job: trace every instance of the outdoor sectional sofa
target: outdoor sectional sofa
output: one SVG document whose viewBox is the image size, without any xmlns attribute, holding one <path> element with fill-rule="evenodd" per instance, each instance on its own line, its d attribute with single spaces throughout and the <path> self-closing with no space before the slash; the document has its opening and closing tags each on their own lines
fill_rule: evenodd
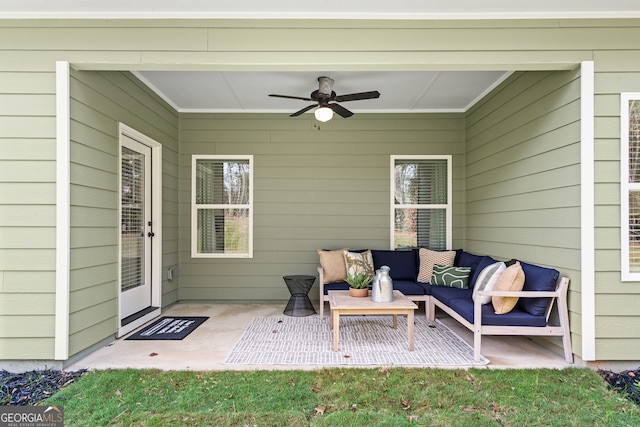
<svg viewBox="0 0 640 427">
<path fill-rule="evenodd" d="M 474 333 L 474 356 L 477 361 L 481 356 L 481 336 L 487 335 L 561 336 L 565 359 L 569 363 L 573 363 L 567 302 L 569 279 L 561 276 L 557 270 L 520 261 L 519 263 L 524 274 L 524 285 L 521 291 L 499 291 L 477 290 L 474 298 L 474 286 L 484 268 L 498 262 L 491 257 L 473 254 L 457 249 L 453 265 L 457 267 L 466 267 L 470 268 L 468 289 L 434 285 L 418 280 L 420 269 L 420 253 L 418 249 L 410 250 L 371 250 L 375 271 L 384 265 L 389 266 L 394 289 L 401 292 L 414 302 L 424 301 L 426 318 L 434 321 L 436 307 L 442 310 Z M 327 283 L 323 267 L 319 265 L 320 318 L 324 313 L 324 304 L 328 299 L 328 290 L 347 290 L 350 286 L 344 281 Z M 496 314 L 492 304 L 482 304 L 480 296 L 495 297 L 518 297 L 518 302 L 512 310 L 504 314 Z M 558 326 L 550 324 L 549 319 L 554 304 L 557 308 Z"/>
</svg>

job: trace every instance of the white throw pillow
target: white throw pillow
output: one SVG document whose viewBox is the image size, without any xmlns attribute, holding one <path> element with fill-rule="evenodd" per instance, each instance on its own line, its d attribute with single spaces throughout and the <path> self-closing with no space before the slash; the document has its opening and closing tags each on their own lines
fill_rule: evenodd
<svg viewBox="0 0 640 427">
<path fill-rule="evenodd" d="M 480 273 L 477 278 L 473 293 L 473 299 L 475 302 L 477 291 L 489 291 L 493 290 L 495 285 L 503 271 L 507 268 L 505 262 L 496 262 L 484 268 Z M 492 297 L 483 295 L 484 296 L 480 296 L 481 300 L 481 304 L 488 304 L 492 302 Z"/>
</svg>

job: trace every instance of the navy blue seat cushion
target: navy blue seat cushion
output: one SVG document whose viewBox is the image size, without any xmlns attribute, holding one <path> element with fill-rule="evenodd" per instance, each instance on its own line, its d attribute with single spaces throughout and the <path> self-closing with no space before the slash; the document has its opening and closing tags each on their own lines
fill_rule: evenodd
<svg viewBox="0 0 640 427">
<path fill-rule="evenodd" d="M 520 263 L 525 275 L 525 279 L 523 291 L 555 291 L 557 282 L 559 277 L 559 271 L 554 269 L 548 268 L 526 263 L 521 261 Z M 533 315 L 545 315 L 548 306 L 550 302 L 550 298 L 519 298 L 517 307 Z"/>
<path fill-rule="evenodd" d="M 432 295 L 432 289 L 434 286 L 428 283 L 416 282 L 416 284 L 422 287 L 425 295 Z"/>
<path fill-rule="evenodd" d="M 409 296 L 410 295 L 425 295 L 426 291 L 424 286 L 412 280 L 400 280 L 393 278 L 393 289 L 398 290 L 405 295 Z"/>
<path fill-rule="evenodd" d="M 486 304 L 482 306 L 482 325 L 507 326 L 527 326 L 542 327 L 546 326 L 546 319 L 544 315 L 536 316 L 525 311 L 516 306 L 513 310 L 506 314 L 495 314 L 492 304 Z M 469 298 L 461 298 L 457 299 L 451 299 L 445 304 L 459 314 L 470 323 L 474 323 L 473 301 Z"/>
<path fill-rule="evenodd" d="M 450 306 L 449 301 L 457 299 L 467 299 L 472 300 L 473 289 L 462 289 L 443 286 L 439 286 L 431 285 L 431 295 L 446 305 Z"/>
<path fill-rule="evenodd" d="M 496 262 L 492 257 L 472 254 L 467 252 L 462 252 L 458 257 L 456 266 L 463 267 L 470 267 L 471 269 L 470 277 L 469 282 L 469 288 L 473 289 L 478 276 L 484 268 Z"/>
<path fill-rule="evenodd" d="M 417 257 L 418 251 L 414 249 L 410 250 L 371 250 L 374 264 L 374 269 L 377 270 L 382 266 L 387 265 L 390 269 L 389 275 L 394 280 L 408 280 L 415 281 L 418 275 L 417 264 Z"/>
<path fill-rule="evenodd" d="M 336 283 L 332 283 L 326 284 L 324 286 L 324 295 L 328 295 L 328 291 L 341 290 L 348 290 L 350 286 L 347 282 L 334 282 Z"/>
</svg>

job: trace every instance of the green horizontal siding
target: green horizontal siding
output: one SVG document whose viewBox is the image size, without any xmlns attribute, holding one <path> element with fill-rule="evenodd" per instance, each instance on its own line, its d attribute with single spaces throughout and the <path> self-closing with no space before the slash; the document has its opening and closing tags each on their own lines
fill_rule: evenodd
<svg viewBox="0 0 640 427">
<path fill-rule="evenodd" d="M 320 130 L 314 129 L 313 120 L 307 117 L 292 119 L 284 115 L 226 115 L 185 114 L 181 116 L 180 219 L 182 234 L 180 249 L 180 300 L 286 300 L 288 293 L 281 276 L 289 274 L 316 274 L 317 249 L 343 247 L 388 249 L 390 232 L 390 154 L 454 154 L 454 186 L 463 184 L 464 122 L 461 114 L 425 114 L 403 115 L 397 123 L 393 115 L 358 115 L 348 120 L 337 119 L 322 125 Z M 192 259 L 190 253 L 190 171 L 192 154 L 254 154 L 254 257 L 250 259 Z M 454 226 L 454 239 L 458 244 L 463 238 L 462 218 L 457 217 Z M 453 188 L 458 194 L 463 188 Z"/>
<path fill-rule="evenodd" d="M 55 293 L 55 178 L 56 174 L 55 155 L 55 76 L 51 73 L 0 72 L 0 358 L 15 359 L 17 354 L 24 354 L 33 351 L 31 358 L 53 358 L 53 348 L 50 344 L 53 336 Z"/>
<path fill-rule="evenodd" d="M 557 268 L 562 274 L 571 278 L 570 293 L 571 326 L 574 333 L 578 335 L 580 318 L 580 280 L 577 274 L 580 270 L 580 125 L 580 77 L 578 71 L 564 72 L 531 72 L 514 74 L 475 106 L 466 115 L 467 135 L 466 176 L 466 248 L 471 252 L 488 254 L 497 259 L 516 259 Z M 574 352 L 579 355 L 582 349 L 574 345 Z"/>
<path fill-rule="evenodd" d="M 558 267 L 572 279 L 570 301 L 574 350 L 582 348 L 578 227 L 579 221 L 579 115 L 577 63 L 584 60 L 595 60 L 596 80 L 595 176 L 596 180 L 596 307 L 612 314 L 597 316 L 596 356 L 600 360 L 630 358 L 640 352 L 636 313 L 613 313 L 611 295 L 634 298 L 640 293 L 637 283 L 620 283 L 619 154 L 619 92 L 640 90 L 640 26 L 637 19 L 406 21 L 333 20 L 112 20 L 0 20 L 0 295 L 14 302 L 35 294 L 39 299 L 39 319 L 24 325 L 26 331 L 38 330 L 42 320 L 53 324 L 55 281 L 55 107 L 55 61 L 69 60 L 77 70 L 113 70 L 118 72 L 72 72 L 72 182 L 74 270 L 70 274 L 74 292 L 114 282 L 118 272 L 113 259 L 117 212 L 117 121 L 122 121 L 164 144 L 163 267 L 179 266 L 180 281 L 163 282 L 163 305 L 184 299 L 286 299 L 279 272 L 268 267 L 274 263 L 287 273 L 314 273 L 314 247 L 341 246 L 345 238 L 355 247 L 387 245 L 385 165 L 376 160 L 392 154 L 443 153 L 454 154 L 454 246 L 505 257 L 513 256 Z M 354 120 L 334 120 L 315 132 L 311 121 L 278 115 L 240 114 L 183 115 L 178 136 L 177 114 L 124 69 L 301 70 L 528 70 L 511 78 L 465 115 L 466 125 L 460 127 L 460 117 L 433 115 L 360 115 Z M 189 259 L 189 158 L 192 153 L 254 154 L 256 158 L 256 258 L 248 262 Z M 96 304 L 97 319 L 87 320 L 91 308 L 71 308 L 72 351 L 87 347 L 96 337 L 112 334 L 113 318 L 109 313 L 113 298 Z M 43 337 L 0 337 L 0 359 L 52 359 L 53 338 L 45 327 Z M 210 274 L 216 267 L 249 266 L 248 276 Z M 0 311 L 0 325 L 26 317 L 18 308 L 12 316 Z M 629 338 L 617 337 L 608 325 L 619 325 Z M 282 224 L 301 231 L 301 235 L 283 232 Z M 211 293 L 199 286 L 211 276 Z M 105 258 L 92 262 L 82 252 Z M 312 243 L 302 231 L 311 230 Z M 260 276 L 261 266 L 270 274 Z M 368 203 L 361 194 L 373 196 Z"/>
<path fill-rule="evenodd" d="M 71 237 L 70 314 L 69 320 L 70 336 L 70 354 L 75 354 L 115 334 L 118 326 L 118 207 L 118 176 L 119 172 L 118 153 L 118 123 L 123 122 L 163 143 L 164 164 L 177 164 L 177 115 L 144 86 L 132 74 L 116 72 L 82 72 L 73 70 L 71 81 L 71 138 Z M 167 230 L 177 230 L 177 217 L 173 222 L 166 219 L 164 225 Z M 165 187 L 164 195 L 169 199 L 176 199 L 178 194 Z M 177 167 L 169 167 L 163 172 L 174 171 L 173 176 L 177 178 Z M 167 302 L 167 292 L 163 298 L 166 304 L 175 301 L 171 296 Z M 177 233 L 173 233 L 173 241 L 177 240 Z"/>
<path fill-rule="evenodd" d="M 594 56 L 599 60 L 595 63 L 596 73 L 595 77 L 596 115 L 595 165 L 596 259 L 595 263 L 596 277 L 595 283 L 596 335 L 596 354 L 598 359 L 627 360 L 637 360 L 640 353 L 640 333 L 638 312 L 636 308 L 640 302 L 640 285 L 635 282 L 621 282 L 621 246 L 620 211 L 619 203 L 620 197 L 620 92 L 640 92 L 640 64 L 638 51 L 615 52 L 598 52 Z"/>
</svg>

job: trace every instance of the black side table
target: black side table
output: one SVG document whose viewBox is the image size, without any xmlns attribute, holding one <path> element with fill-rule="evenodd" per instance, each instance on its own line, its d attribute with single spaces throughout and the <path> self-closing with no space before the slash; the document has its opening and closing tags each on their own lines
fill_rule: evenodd
<svg viewBox="0 0 640 427">
<path fill-rule="evenodd" d="M 290 316 L 299 317 L 309 316 L 317 313 L 316 312 L 308 296 L 308 293 L 315 281 L 317 277 L 308 275 L 291 275 L 287 276 L 282 276 L 290 292 L 291 296 L 283 313 Z"/>
</svg>

